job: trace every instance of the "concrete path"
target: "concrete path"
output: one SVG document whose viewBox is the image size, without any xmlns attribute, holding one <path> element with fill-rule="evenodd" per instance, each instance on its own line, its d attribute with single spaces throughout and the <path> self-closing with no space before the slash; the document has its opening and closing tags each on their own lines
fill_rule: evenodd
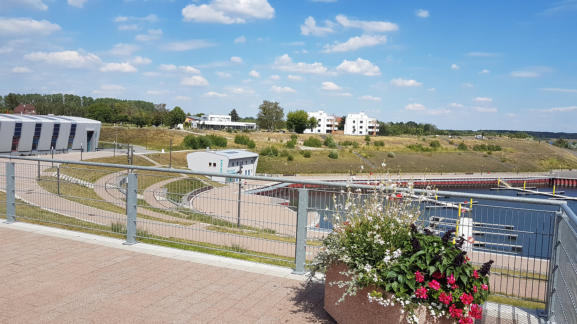
<svg viewBox="0 0 577 324">
<path fill-rule="evenodd" d="M 118 240 L 18 223 L 10 225 L 0 224 L 0 323 L 332 323 L 322 308 L 323 294 L 322 283 L 305 288 L 302 277 L 289 274 L 287 269 L 216 257 L 139 244 L 127 248 Z"/>
</svg>

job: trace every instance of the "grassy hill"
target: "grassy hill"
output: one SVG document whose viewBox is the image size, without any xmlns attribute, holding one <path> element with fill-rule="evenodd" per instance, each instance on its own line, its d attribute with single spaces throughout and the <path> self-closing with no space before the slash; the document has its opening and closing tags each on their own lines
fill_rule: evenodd
<svg viewBox="0 0 577 324">
<path fill-rule="evenodd" d="M 470 137 L 430 136 L 426 137 L 406 136 L 384 137 L 371 137 L 369 143 L 361 136 L 334 135 L 333 139 L 339 145 L 335 148 L 324 147 L 314 148 L 303 146 L 303 142 L 311 136 L 324 140 L 320 135 L 299 134 L 294 150 L 286 147 L 287 142 L 291 140 L 291 134 L 262 132 L 241 133 L 250 137 L 256 144 L 255 153 L 269 146 L 277 148 L 279 154 L 275 156 L 260 156 L 258 173 L 283 174 L 332 173 L 359 173 L 362 165 L 363 172 L 488 172 L 514 172 L 543 171 L 562 168 L 577 168 L 577 156 L 570 151 L 556 147 L 545 142 L 531 139 L 512 139 L 504 137 L 494 137 L 481 140 Z M 186 149 L 180 145 L 189 132 L 156 128 L 117 128 L 104 126 L 102 130 L 101 141 L 113 142 L 117 131 L 119 142 L 135 144 L 159 150 L 164 148 L 166 152 L 171 138 L 173 142 L 173 149 Z M 202 131 L 194 130 L 198 134 L 214 134 L 226 137 L 230 148 L 247 148 L 234 142 L 235 133 L 216 131 Z M 173 154 L 173 166 L 186 167 L 186 153 Z M 163 164 L 167 164 L 168 155 L 164 154 L 156 154 L 149 156 Z M 329 158 L 331 150 L 339 154 L 337 159 Z M 500 150 L 487 150 L 488 147 Z"/>
</svg>

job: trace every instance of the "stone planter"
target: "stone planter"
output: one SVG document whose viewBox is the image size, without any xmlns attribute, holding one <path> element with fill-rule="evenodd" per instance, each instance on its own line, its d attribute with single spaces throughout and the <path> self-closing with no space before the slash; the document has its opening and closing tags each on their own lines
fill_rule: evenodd
<svg viewBox="0 0 577 324">
<path fill-rule="evenodd" d="M 364 323 L 368 324 L 377 323 L 385 323 L 389 324 L 398 323 L 408 323 L 401 312 L 401 306 L 399 305 L 385 307 L 375 302 L 369 302 L 367 295 L 376 288 L 368 287 L 359 290 L 355 296 L 347 296 L 341 303 L 336 304 L 345 291 L 345 288 L 340 288 L 336 285 L 329 286 L 329 283 L 337 281 L 346 280 L 346 276 L 340 274 L 339 272 L 347 271 L 347 266 L 341 263 L 337 263 L 328 268 L 326 274 L 325 285 L 324 308 L 336 322 L 341 324 L 354 323 Z M 446 319 L 437 320 L 429 316 L 424 306 L 418 308 L 416 313 L 419 318 L 419 323 L 428 323 L 447 324 L 456 323 L 452 320 Z"/>
</svg>

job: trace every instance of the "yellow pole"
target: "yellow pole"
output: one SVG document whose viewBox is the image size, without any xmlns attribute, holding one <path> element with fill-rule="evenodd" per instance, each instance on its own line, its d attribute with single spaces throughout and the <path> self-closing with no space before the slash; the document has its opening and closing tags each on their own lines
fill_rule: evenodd
<svg viewBox="0 0 577 324">
<path fill-rule="evenodd" d="M 500 178 L 498 178 L 498 188 L 500 186 L 500 182 L 501 182 Z"/>
<path fill-rule="evenodd" d="M 472 209 L 473 205 L 473 200 L 471 197 L 470 202 L 470 209 Z"/>
<path fill-rule="evenodd" d="M 458 235 L 459 230 L 460 216 L 461 218 L 462 207 L 461 203 L 459 203 L 458 208 L 458 216 L 456 225 L 455 236 L 453 240 L 453 244 L 457 243 L 456 242 L 456 239 Z"/>
<path fill-rule="evenodd" d="M 523 186 L 523 190 L 527 189 L 526 188 L 526 181 L 524 181 Z"/>
<path fill-rule="evenodd" d="M 552 191 L 553 195 L 555 195 L 555 191 L 556 187 L 557 186 L 553 185 L 553 193 Z"/>
</svg>

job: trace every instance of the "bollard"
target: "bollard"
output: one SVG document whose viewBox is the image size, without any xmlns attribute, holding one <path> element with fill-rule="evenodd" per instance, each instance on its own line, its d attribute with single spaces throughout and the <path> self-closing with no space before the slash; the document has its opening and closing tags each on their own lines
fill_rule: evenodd
<svg viewBox="0 0 577 324">
<path fill-rule="evenodd" d="M 296 236 L 295 255 L 295 268 L 292 274 L 305 274 L 306 252 L 306 242 L 307 230 L 306 230 L 308 215 L 308 189 L 302 188 L 298 190 L 298 199 L 297 222 Z"/>
<path fill-rule="evenodd" d="M 7 162 L 5 171 L 6 175 L 6 222 L 4 223 L 10 224 L 15 222 L 15 170 L 14 168 L 15 166 L 13 162 Z"/>
<path fill-rule="evenodd" d="M 137 243 L 136 238 L 136 227 L 137 205 L 137 177 L 135 173 L 128 173 L 127 178 L 126 203 L 126 215 L 127 219 L 126 230 L 127 230 L 126 237 L 126 242 L 122 243 L 125 245 L 132 245 Z"/>
</svg>

